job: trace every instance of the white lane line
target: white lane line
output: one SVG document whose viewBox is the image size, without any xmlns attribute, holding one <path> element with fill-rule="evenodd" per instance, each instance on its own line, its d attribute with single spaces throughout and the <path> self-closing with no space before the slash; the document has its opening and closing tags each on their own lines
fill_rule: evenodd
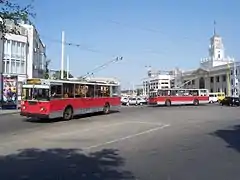
<svg viewBox="0 0 240 180">
<path fill-rule="evenodd" d="M 75 131 L 71 131 L 63 133 L 59 133 L 53 132 L 55 134 L 49 134 L 48 132 L 47 137 L 53 138 L 56 137 L 67 136 L 73 134 L 91 131 L 97 130 L 101 130 L 103 129 L 112 127 L 117 126 L 128 124 L 130 123 L 128 121 L 124 121 L 124 122 L 117 123 L 113 123 L 108 125 L 100 126 L 96 128 L 91 128 L 81 129 L 83 130 L 79 129 Z"/>
<path fill-rule="evenodd" d="M 60 133 L 52 131 L 52 133 L 48 133 L 44 132 L 44 134 L 41 134 L 42 132 L 43 131 L 35 132 L 35 134 L 31 137 L 41 137 L 42 139 L 46 139 L 59 138 L 62 136 L 67 136 L 77 134 L 84 132 L 92 131 L 97 130 L 101 130 L 103 129 L 112 127 L 117 126 L 128 124 L 130 123 L 125 121 L 123 122 L 117 123 L 113 123 L 108 125 L 102 126 L 100 126 L 96 128 L 90 128 L 82 129 L 84 130 L 79 129 L 75 131 L 71 131 L 63 133 Z M 22 140 L 16 139 L 20 137 L 18 136 L 13 136 L 12 139 L 4 143 L 1 143 L 0 145 L 0 149 L 4 147 L 13 145 L 19 143 L 23 144 L 25 143 L 29 143 L 31 141 L 37 139 L 35 138 L 31 139 L 33 138 L 21 139 Z M 39 132 L 41 135 L 39 136 Z"/>
<path fill-rule="evenodd" d="M 128 137 L 120 138 L 119 141 L 121 141 L 127 139 L 144 134 L 161 129 L 170 125 L 165 125 L 158 123 L 160 124 L 155 123 L 140 121 L 122 121 L 124 122 L 117 123 L 113 123 L 108 125 L 102 126 L 100 126 L 96 128 L 88 128 L 81 130 L 71 131 L 63 133 L 51 132 L 53 133 L 44 133 L 44 136 L 41 136 L 42 139 L 46 139 L 59 138 L 62 136 L 67 136 L 77 134 L 84 132 L 92 131 L 97 130 L 102 130 L 106 128 L 110 128 L 116 126 L 117 126 L 134 123 L 139 124 L 146 124 L 158 126 L 157 127 L 134 135 L 129 135 L 133 137 L 126 136 Z M 35 139 L 36 138 L 30 139 L 32 138 L 23 139 L 19 141 L 20 140 L 15 138 L 17 137 L 12 137 L 14 138 L 5 143 L 1 143 L 0 148 L 0 149 L 4 147 L 13 145 L 17 143 L 21 143 L 22 144 L 30 142 L 30 141 Z M 40 132 L 36 132 L 37 135 Z M 110 142 L 111 143 L 115 143 L 114 142 Z M 109 142 L 108 143 L 106 144 L 109 144 Z M 116 141 L 115 139 L 114 141 Z M 88 147 L 87 149 L 89 149 Z"/>
<path fill-rule="evenodd" d="M 157 131 L 166 127 L 170 126 L 170 124 L 166 124 L 155 128 L 148 129 L 150 130 L 143 131 L 139 133 L 134 134 L 120 138 L 112 140 L 113 141 L 109 141 L 102 143 L 94 145 L 84 148 L 81 149 L 88 150 L 89 150 L 93 148 L 96 148 L 107 145 L 120 142 L 128 139 L 134 138 L 138 136 L 140 136 L 146 134 L 153 133 L 151 132 Z"/>
<path fill-rule="evenodd" d="M 161 126 L 164 124 L 160 123 L 158 123 L 143 121 L 126 121 L 130 123 L 144 124 L 149 125 Z"/>
<path fill-rule="evenodd" d="M 110 128 L 115 126 L 119 126 L 127 124 L 134 124 L 132 123 L 138 124 L 142 124 L 158 126 L 162 126 L 164 124 L 160 123 L 155 123 L 140 121 L 124 121 L 122 122 L 109 124 L 109 125 L 100 126 L 96 128 L 93 128 L 79 129 L 75 131 L 71 131 L 62 133 L 57 133 L 51 134 L 53 133 L 47 133 L 47 138 L 53 138 L 57 137 L 58 138 L 62 136 L 67 136 L 81 133 L 91 131 L 104 130 L 102 129 Z M 46 135 L 45 132 L 44 134 Z"/>
</svg>

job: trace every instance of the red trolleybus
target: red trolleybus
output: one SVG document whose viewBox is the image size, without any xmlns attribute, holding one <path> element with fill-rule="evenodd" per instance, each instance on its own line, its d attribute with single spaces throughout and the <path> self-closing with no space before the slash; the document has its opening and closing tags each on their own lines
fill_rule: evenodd
<svg viewBox="0 0 240 180">
<path fill-rule="evenodd" d="M 114 81 L 109 82 L 109 81 L 94 82 L 92 81 L 83 82 L 66 80 L 59 80 L 37 79 L 27 79 L 22 88 L 21 115 L 28 117 L 35 117 L 40 119 L 57 118 L 62 118 L 65 120 L 70 120 L 75 115 L 98 112 L 102 112 L 108 114 L 112 110 L 118 110 L 121 104 L 120 99 L 120 86 L 118 82 Z"/>
<path fill-rule="evenodd" d="M 164 105 L 168 106 L 175 105 L 194 105 L 205 104 L 209 103 L 209 93 L 207 89 L 162 89 L 160 90 L 156 90 L 150 91 L 149 96 L 149 105 Z"/>
</svg>

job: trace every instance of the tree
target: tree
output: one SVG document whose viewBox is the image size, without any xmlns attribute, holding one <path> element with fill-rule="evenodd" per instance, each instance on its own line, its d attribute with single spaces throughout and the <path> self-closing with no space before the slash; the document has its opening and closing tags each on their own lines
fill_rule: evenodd
<svg viewBox="0 0 240 180">
<path fill-rule="evenodd" d="M 26 21 L 30 22 L 30 18 L 32 17 L 33 19 L 35 16 L 35 14 L 31 12 L 33 8 L 32 3 L 33 0 L 27 5 L 21 5 L 10 0 L 0 0 L 0 4 L 1 8 L 0 17 L 1 18 L 0 23 L 0 32 L 2 32 L 4 36 L 5 33 L 18 33 L 13 29 L 9 30 L 6 26 L 6 20 L 12 20 L 17 26 L 19 25 L 18 22 L 22 20 L 22 21 Z"/>
<path fill-rule="evenodd" d="M 46 60 L 44 68 L 44 77 L 45 79 L 49 79 L 50 75 L 49 74 L 50 70 L 49 72 L 49 65 L 51 61 L 52 60 Z"/>
<path fill-rule="evenodd" d="M 58 71 L 57 71 L 53 74 L 53 78 L 56 79 L 61 79 L 61 70 L 60 70 Z M 67 75 L 67 71 L 64 70 L 63 73 L 64 75 L 64 79 L 67 79 Z M 73 78 L 73 75 L 69 73 L 69 77 L 68 78 Z"/>
<path fill-rule="evenodd" d="M 137 91 L 137 96 L 141 95 L 143 93 L 143 89 L 139 88 L 135 91 Z"/>
</svg>

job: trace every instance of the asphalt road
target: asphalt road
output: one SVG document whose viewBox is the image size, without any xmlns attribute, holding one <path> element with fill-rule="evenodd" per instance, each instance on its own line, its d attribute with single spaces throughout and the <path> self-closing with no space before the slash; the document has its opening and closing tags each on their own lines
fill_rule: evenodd
<svg viewBox="0 0 240 180">
<path fill-rule="evenodd" d="M 14 134 L 18 133 L 22 131 L 26 132 L 27 131 L 34 131 L 39 128 L 59 125 L 67 123 L 68 125 L 69 123 L 70 122 L 65 122 L 60 119 L 51 120 L 41 121 L 36 120 L 32 119 L 28 119 L 19 115 L 20 114 L 3 114 L 5 115 L 0 115 L 0 136 L 6 135 L 9 134 Z M 138 111 L 139 108 L 144 108 L 142 107 L 137 107 L 133 106 L 131 107 L 123 106 L 121 110 L 122 113 L 126 113 Z M 81 121 L 83 121 L 91 119 L 98 118 L 98 114 L 94 114 L 96 115 L 86 115 L 79 117 L 74 118 L 74 120 Z M 146 107 L 147 106 L 143 107 L 146 108 Z"/>
<path fill-rule="evenodd" d="M 92 180 L 99 179 L 109 180 L 112 179 L 169 180 L 177 179 L 192 180 L 224 180 L 228 179 L 235 180 L 239 180 L 240 174 L 240 107 L 202 106 L 195 107 L 191 106 L 184 106 L 182 107 L 159 107 L 161 108 L 137 107 L 123 108 L 121 113 L 115 113 L 105 116 L 96 116 L 84 117 L 67 122 L 49 122 L 51 123 L 27 122 L 23 121 L 23 119 L 16 115 L 0 117 L 0 179 L 31 179 L 38 180 L 47 179 L 88 179 Z M 19 124 L 14 126 L 14 123 Z"/>
</svg>

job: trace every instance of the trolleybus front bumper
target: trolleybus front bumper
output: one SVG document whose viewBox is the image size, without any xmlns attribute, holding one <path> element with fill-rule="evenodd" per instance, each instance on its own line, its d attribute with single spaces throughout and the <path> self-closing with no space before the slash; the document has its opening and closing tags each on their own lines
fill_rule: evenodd
<svg viewBox="0 0 240 180">
<path fill-rule="evenodd" d="M 49 115 L 45 114 L 31 113 L 24 112 L 20 112 L 20 115 L 23 116 L 28 117 L 32 117 L 44 119 L 49 119 Z"/>
</svg>

